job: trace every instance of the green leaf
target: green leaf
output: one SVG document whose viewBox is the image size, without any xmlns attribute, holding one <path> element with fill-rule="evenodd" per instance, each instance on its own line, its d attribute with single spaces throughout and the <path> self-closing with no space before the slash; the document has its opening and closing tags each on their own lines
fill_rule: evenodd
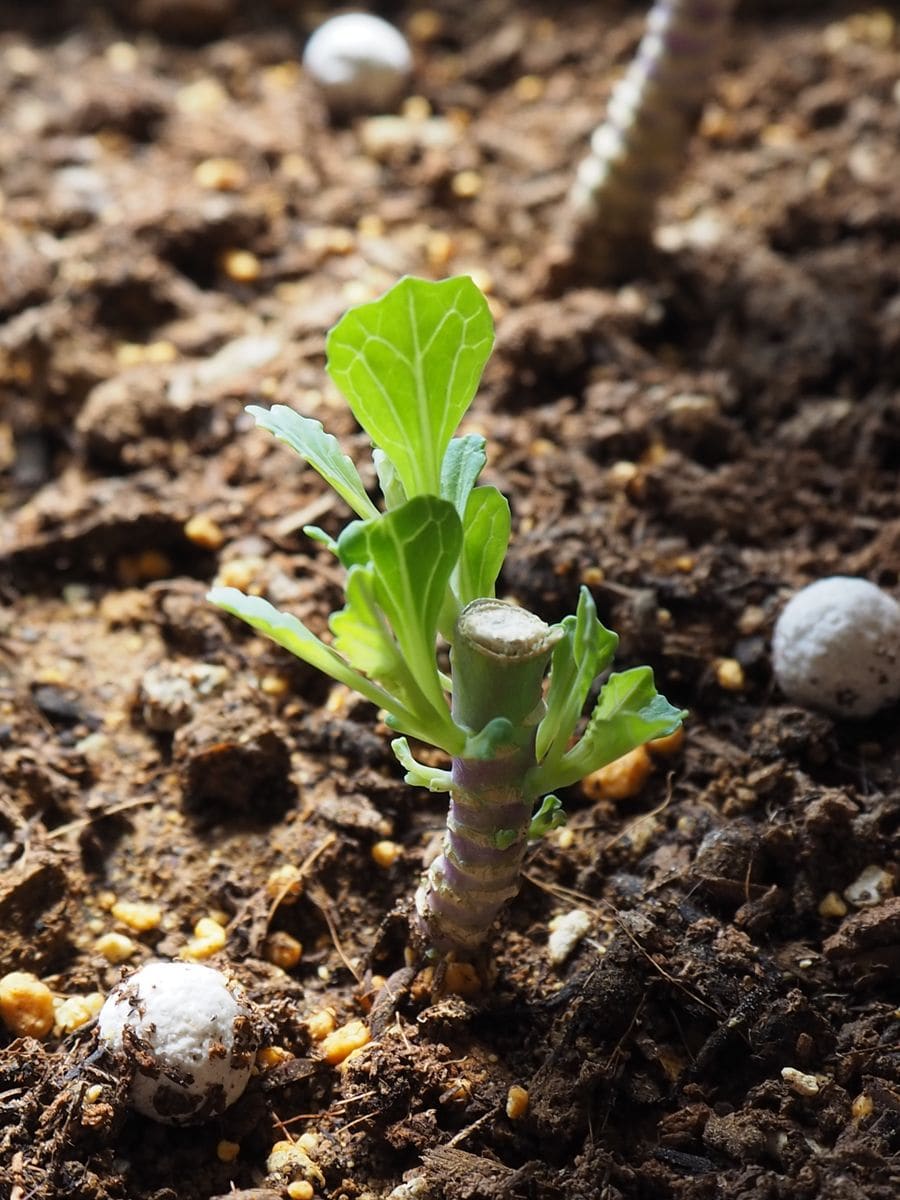
<svg viewBox="0 0 900 1200">
<path fill-rule="evenodd" d="M 374 574 L 371 568 L 355 565 L 349 570 L 345 585 L 346 604 L 342 610 L 332 614 L 329 624 L 334 636 L 334 648 L 355 668 L 405 700 L 404 691 L 408 691 L 408 674 L 396 641 L 375 599 Z"/>
<path fill-rule="evenodd" d="M 450 771 L 429 767 L 417 761 L 413 756 L 406 738 L 401 737 L 391 741 L 391 748 L 396 758 L 406 770 L 404 781 L 411 785 L 424 787 L 433 792 L 450 792 L 452 785 L 452 779 Z"/>
<path fill-rule="evenodd" d="M 655 688 L 652 668 L 644 666 L 610 676 L 603 688 L 584 733 L 578 743 L 556 762 L 546 761 L 530 772 L 526 782 L 528 791 L 540 794 L 552 788 L 568 786 L 652 739 L 668 735 L 680 725 L 686 713 L 673 707 Z"/>
<path fill-rule="evenodd" d="M 465 757 L 469 759 L 488 761 L 496 757 L 499 751 L 516 747 L 523 735 L 523 728 L 514 726 L 506 717 L 496 717 L 489 721 L 478 733 L 469 735 L 465 745 Z"/>
<path fill-rule="evenodd" d="M 375 594 L 380 606 L 387 616 L 411 672 L 426 695 L 438 706 L 445 703 L 436 663 L 435 648 L 438 621 L 451 573 L 460 553 L 462 534 L 459 519 L 449 503 L 433 496 L 419 496 L 367 525 L 369 551 L 375 570 Z"/>
<path fill-rule="evenodd" d="M 338 556 L 341 562 L 348 570 L 355 565 L 366 566 L 371 560 L 368 537 L 368 521 L 357 520 L 346 526 L 340 533 L 336 543 Z"/>
<path fill-rule="evenodd" d="M 558 797 L 552 794 L 544 797 L 540 807 L 532 816 L 528 834 L 529 840 L 536 840 L 545 836 L 550 832 L 565 825 L 567 818 Z"/>
<path fill-rule="evenodd" d="M 503 495 L 493 486 L 476 487 L 470 494 L 466 508 L 463 529 L 463 545 L 456 581 L 458 598 L 462 607 L 476 598 L 493 598 L 496 580 L 505 558 L 509 540 L 511 523 L 509 504 Z"/>
<path fill-rule="evenodd" d="M 258 426 L 269 431 L 280 441 L 289 446 L 309 463 L 360 517 L 367 518 L 377 515 L 377 509 L 367 495 L 357 470 L 351 459 L 342 452 L 336 438 L 325 432 L 321 422 L 303 416 L 286 405 L 275 405 L 270 409 L 250 404 L 246 409 L 255 419 Z"/>
<path fill-rule="evenodd" d="M 350 568 L 345 586 L 346 606 L 331 616 L 329 624 L 335 636 L 334 646 L 354 668 L 364 673 L 400 699 L 408 709 L 423 714 L 429 714 L 430 704 L 403 653 L 399 643 L 377 599 L 376 573 L 374 567 L 356 564 Z M 441 705 L 441 713 L 445 713 L 447 705 Z"/>
<path fill-rule="evenodd" d="M 373 451 L 373 459 L 381 491 L 385 501 L 386 510 L 396 508 L 403 504 L 407 499 L 406 493 L 394 467 L 390 460 L 384 452 L 376 447 Z"/>
<path fill-rule="evenodd" d="M 334 538 L 318 526 L 308 525 L 304 525 L 303 530 L 304 534 L 311 540 L 321 544 L 335 554 L 338 552 L 338 544 Z"/>
<path fill-rule="evenodd" d="M 328 372 L 343 393 L 360 425 L 392 462 L 408 496 L 439 492 L 443 459 L 453 433 L 472 400 L 493 343 L 493 323 L 486 300 L 470 278 L 464 276 L 438 282 L 405 277 L 377 301 L 350 310 L 331 331 L 327 339 Z"/>
<path fill-rule="evenodd" d="M 595 602 L 587 588 L 582 586 L 575 615 L 565 617 L 561 623 L 564 635 L 553 650 L 546 713 L 539 726 L 536 741 L 537 762 L 558 760 L 565 753 L 580 716 L 592 684 L 599 673 L 611 662 L 618 643 L 617 635 L 606 629 L 597 618 Z"/>
<path fill-rule="evenodd" d="M 301 659 L 335 680 L 346 685 L 386 712 L 393 728 L 439 747 L 452 754 L 458 753 L 464 744 L 464 735 L 451 720 L 448 711 L 443 718 L 426 705 L 414 712 L 398 697 L 357 671 L 336 651 L 318 638 L 293 615 L 280 611 L 263 598 L 246 595 L 231 587 L 218 587 L 210 590 L 206 597 L 210 602 L 238 617 Z"/>
<path fill-rule="evenodd" d="M 452 504 L 434 496 L 418 496 L 373 520 L 355 522 L 344 530 L 337 545 L 341 560 L 349 568 L 347 608 L 332 617 L 332 628 L 339 638 L 341 650 L 352 663 L 375 663 L 380 653 L 380 669 L 388 670 L 391 685 L 399 690 L 404 703 L 426 723 L 434 723 L 440 735 L 431 739 L 446 749 L 448 737 L 458 744 L 461 734 L 450 717 L 435 653 L 437 629 L 451 574 L 459 556 L 463 532 Z"/>
<path fill-rule="evenodd" d="M 485 438 L 475 433 L 461 437 L 452 439 L 447 448 L 441 468 L 440 495 L 453 503 L 461 520 L 465 517 L 466 508 L 469 496 L 486 462 Z"/>
<path fill-rule="evenodd" d="M 206 596 L 210 602 L 238 617 L 298 657 L 332 678 L 350 687 L 378 706 L 402 713 L 402 708 L 390 694 L 357 672 L 333 649 L 318 638 L 295 617 L 278 609 L 261 597 L 249 596 L 232 587 L 214 587 Z"/>
</svg>

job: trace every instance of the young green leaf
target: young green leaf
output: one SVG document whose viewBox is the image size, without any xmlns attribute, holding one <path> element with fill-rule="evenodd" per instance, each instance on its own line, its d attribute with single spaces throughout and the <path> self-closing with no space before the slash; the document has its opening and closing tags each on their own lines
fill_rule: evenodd
<svg viewBox="0 0 900 1200">
<path fill-rule="evenodd" d="M 246 595 L 233 587 L 213 587 L 207 595 L 207 600 L 243 620 L 252 627 L 263 633 L 296 656 L 327 675 L 353 689 L 378 706 L 402 713 L 402 708 L 389 693 L 357 672 L 333 649 L 320 640 L 295 617 L 278 609 L 261 597 Z"/>
<path fill-rule="evenodd" d="M 303 525 L 303 533 L 311 540 L 323 545 L 329 550 L 336 555 L 338 552 L 338 543 L 333 537 L 319 527 L 311 525 Z"/>
<path fill-rule="evenodd" d="M 409 693 L 409 674 L 396 641 L 384 615 L 375 599 L 374 570 L 370 567 L 354 564 L 348 572 L 345 587 L 346 607 L 330 616 L 329 624 L 334 636 L 333 646 L 353 667 L 408 703 Z"/>
<path fill-rule="evenodd" d="M 431 704 L 424 694 L 377 599 L 376 571 L 374 567 L 355 564 L 350 567 L 345 587 L 346 607 L 332 615 L 329 624 L 335 636 L 334 648 L 342 654 L 352 666 L 377 682 L 397 698 L 411 711 L 430 717 Z M 446 705 L 441 704 L 439 712 L 442 719 L 446 716 Z"/>
<path fill-rule="evenodd" d="M 358 516 L 365 518 L 376 516 L 378 511 L 368 496 L 356 468 L 351 459 L 342 452 L 336 438 L 324 431 L 321 422 L 303 416 L 286 405 L 274 405 L 270 410 L 253 404 L 245 409 L 256 419 L 256 424 L 272 433 L 277 439 L 290 447 L 306 460 L 345 501 Z"/>
<path fill-rule="evenodd" d="M 556 645 L 552 655 L 550 681 L 547 697 L 547 710 L 538 729 L 536 743 L 537 761 L 557 762 L 565 752 L 580 716 L 592 684 L 600 672 L 611 662 L 618 643 L 618 637 L 602 625 L 596 615 L 596 606 L 588 589 L 582 585 L 575 616 L 566 616 L 561 623 L 565 635 Z"/>
<path fill-rule="evenodd" d="M 536 840 L 547 835 L 551 831 L 562 827 L 566 824 L 567 818 L 561 802 L 557 796 L 551 794 L 545 796 L 539 808 L 532 816 L 528 833 L 529 840 Z"/>
<path fill-rule="evenodd" d="M 455 581 L 460 604 L 464 606 L 473 599 L 493 597 L 496 580 L 506 555 L 510 534 L 510 511 L 508 502 L 498 490 L 491 486 L 481 486 L 471 491 L 466 507 L 463 528 L 463 546 Z"/>
<path fill-rule="evenodd" d="M 437 628 L 452 572 L 460 553 L 462 534 L 459 518 L 451 504 L 434 496 L 418 496 L 373 520 L 353 523 L 342 534 L 337 545 L 342 561 L 350 567 L 348 586 L 357 568 L 364 568 L 372 585 L 366 613 L 362 609 L 363 593 L 358 590 L 345 612 L 350 616 L 333 618 L 333 628 L 340 633 L 342 650 L 353 660 L 351 622 L 358 621 L 365 654 L 372 655 L 375 613 L 382 613 L 388 633 L 394 640 L 407 683 L 408 704 L 424 717 L 437 721 L 444 731 L 437 744 L 446 745 L 446 737 L 459 734 L 449 715 L 435 653 Z M 395 659 L 391 650 L 392 676 L 395 680 Z M 415 687 L 416 700 L 408 690 Z"/>
<path fill-rule="evenodd" d="M 469 735 L 465 747 L 465 758 L 473 760 L 490 761 L 503 751 L 516 748 L 523 732 L 515 726 L 506 717 L 497 717 L 490 720 L 481 730 Z"/>
<path fill-rule="evenodd" d="M 458 277 L 437 283 L 406 276 L 377 301 L 351 309 L 331 331 L 327 340 L 328 372 L 344 394 L 359 424 L 392 462 L 408 496 L 439 493 L 442 461 L 454 431 L 472 401 L 493 342 L 493 323 L 486 300 L 469 277 Z"/>
<path fill-rule="evenodd" d="M 401 481 L 391 461 L 381 449 L 376 446 L 373 450 L 373 460 L 381 491 L 384 498 L 386 510 L 399 507 L 408 499 Z"/>
<path fill-rule="evenodd" d="M 457 728 L 450 718 L 425 707 L 420 711 L 414 711 L 403 703 L 401 699 L 356 670 L 336 651 L 318 638 L 293 615 L 280 611 L 263 598 L 245 595 L 235 588 L 215 586 L 206 596 L 210 602 L 241 619 L 299 658 L 335 680 L 354 690 L 379 708 L 385 710 L 393 728 L 423 741 L 430 742 L 451 754 L 459 752 L 465 741 L 463 732 Z"/>
<path fill-rule="evenodd" d="M 672 705 L 656 691 L 652 669 L 646 666 L 611 675 L 605 684 L 583 735 L 575 746 L 555 762 L 546 761 L 528 773 L 527 786 L 536 796 L 553 788 L 568 786 L 650 740 L 667 735 L 678 727 L 686 714 Z"/>
<path fill-rule="evenodd" d="M 404 781 L 413 786 L 424 787 L 433 792 L 449 792 L 452 787 L 452 777 L 450 772 L 446 770 L 427 766 L 419 762 L 412 755 L 408 741 L 404 736 L 391 741 L 391 748 L 396 758 L 406 770 Z"/>
<path fill-rule="evenodd" d="M 463 437 L 453 438 L 448 445 L 441 468 L 440 495 L 454 504 L 460 519 L 464 519 L 469 496 L 477 481 L 486 461 L 485 438 L 475 433 Z"/>
</svg>

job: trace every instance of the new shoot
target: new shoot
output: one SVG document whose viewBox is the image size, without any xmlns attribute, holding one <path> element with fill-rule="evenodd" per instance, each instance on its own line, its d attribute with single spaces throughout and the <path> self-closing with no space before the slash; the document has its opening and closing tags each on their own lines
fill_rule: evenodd
<svg viewBox="0 0 900 1200">
<path fill-rule="evenodd" d="M 322 641 L 293 616 L 232 588 L 213 588 L 210 600 L 373 703 L 398 735 L 391 745 L 409 784 L 451 795 L 444 847 L 420 883 L 415 901 L 414 940 L 432 952 L 466 954 L 482 945 L 502 905 L 517 893 L 526 845 L 565 822 L 555 789 L 565 788 L 642 743 L 674 731 L 684 716 L 657 693 L 649 666 L 609 675 L 579 737 L 575 737 L 591 687 L 612 660 L 618 638 L 600 624 L 590 592 L 582 588 L 575 613 L 556 625 L 494 596 L 510 535 L 510 507 L 498 489 L 478 483 L 486 457 L 483 436 L 453 436 L 474 396 L 494 339 L 487 301 L 468 277 L 435 282 L 405 277 L 379 300 L 350 310 L 328 335 L 326 367 L 370 441 L 382 499 L 378 505 L 367 492 L 355 465 L 319 422 L 282 405 L 248 408 L 258 423 L 296 451 L 339 494 L 356 516 L 335 539 L 316 527 L 304 531 L 331 551 L 345 570 L 345 606 L 330 616 L 331 642 Z M 426 766 L 414 757 L 409 738 L 446 752 L 450 770 Z M 441 645 L 449 646 L 450 674 L 441 670 Z"/>
</svg>

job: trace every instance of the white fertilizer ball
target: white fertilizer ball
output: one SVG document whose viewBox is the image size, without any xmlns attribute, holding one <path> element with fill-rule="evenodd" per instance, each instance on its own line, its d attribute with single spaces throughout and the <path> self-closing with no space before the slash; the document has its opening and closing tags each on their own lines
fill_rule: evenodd
<svg viewBox="0 0 900 1200">
<path fill-rule="evenodd" d="M 821 709 L 833 715 L 854 718 L 867 717 L 900 697 L 900 604 L 880 588 L 863 579 L 837 576 L 820 580 L 799 591 L 785 607 L 776 623 L 773 640 L 773 667 L 778 684 L 789 699 L 804 706 Z"/>
<path fill-rule="evenodd" d="M 320 87 L 330 108 L 334 111 L 350 114 L 360 112 L 386 112 L 395 105 L 407 84 L 412 68 L 412 58 L 409 45 L 401 33 L 386 21 L 366 13 L 350 13 L 330 18 L 313 33 L 304 51 L 303 66 Z"/>
<path fill-rule="evenodd" d="M 240 987 L 217 970 L 196 963 L 160 962 L 147 964 L 119 983 L 111 992 L 99 1013 L 99 1037 L 109 1050 L 127 1058 L 134 1071 L 130 1097 L 131 1106 L 140 1113 L 162 1123 L 180 1125 L 201 1122 L 224 1111 L 245 1091 L 259 1042 L 253 1010 Z"/>
</svg>

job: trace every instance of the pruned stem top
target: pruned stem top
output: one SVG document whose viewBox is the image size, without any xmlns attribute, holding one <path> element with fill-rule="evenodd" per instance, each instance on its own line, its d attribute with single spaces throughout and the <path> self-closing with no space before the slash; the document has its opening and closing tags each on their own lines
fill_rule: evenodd
<svg viewBox="0 0 900 1200">
<path fill-rule="evenodd" d="M 517 893 L 534 799 L 524 788 L 526 775 L 535 764 L 535 733 L 543 712 L 542 683 L 551 652 L 561 633 L 528 611 L 498 600 L 476 600 L 465 608 L 458 621 L 452 656 L 454 720 L 476 735 L 492 722 L 505 722 L 496 745 L 453 758 L 451 799 L 443 848 L 426 873 L 416 895 L 418 932 L 429 947 L 444 952 L 471 952 L 482 943 L 502 905 Z"/>
</svg>

